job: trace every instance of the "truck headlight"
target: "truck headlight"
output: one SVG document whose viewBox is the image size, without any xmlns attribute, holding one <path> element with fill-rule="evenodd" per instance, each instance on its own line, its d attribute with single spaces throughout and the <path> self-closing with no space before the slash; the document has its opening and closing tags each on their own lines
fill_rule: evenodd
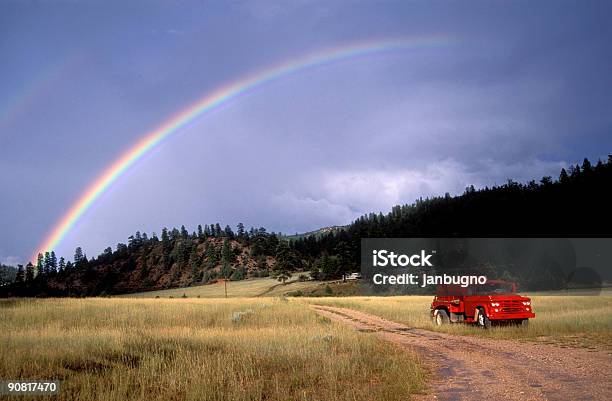
<svg viewBox="0 0 612 401">
<path fill-rule="evenodd" d="M 527 306 L 531 304 L 529 301 L 523 301 L 522 304 Z"/>
<path fill-rule="evenodd" d="M 500 306 L 500 304 L 498 303 L 491 303 L 491 306 L 496 307 L 496 306 Z"/>
</svg>

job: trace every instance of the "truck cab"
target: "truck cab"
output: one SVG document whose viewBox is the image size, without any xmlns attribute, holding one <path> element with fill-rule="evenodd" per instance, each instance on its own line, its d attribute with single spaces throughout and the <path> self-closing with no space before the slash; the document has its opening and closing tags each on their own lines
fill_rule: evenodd
<svg viewBox="0 0 612 401">
<path fill-rule="evenodd" d="M 530 318 L 535 318 L 530 298 L 522 296 L 517 294 L 517 287 L 515 283 L 498 280 L 488 280 L 485 284 L 462 287 L 458 285 L 441 285 L 437 287 L 436 294 L 431 305 L 431 316 L 433 321 L 437 326 L 449 323 L 469 323 L 476 324 L 484 328 L 488 328 L 494 323 L 511 323 L 526 326 Z"/>
</svg>

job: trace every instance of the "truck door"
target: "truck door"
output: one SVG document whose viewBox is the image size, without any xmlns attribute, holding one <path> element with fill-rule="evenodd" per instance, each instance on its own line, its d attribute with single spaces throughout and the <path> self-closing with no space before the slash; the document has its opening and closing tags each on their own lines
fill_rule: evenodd
<svg viewBox="0 0 612 401">
<path fill-rule="evenodd" d="M 475 317 L 476 305 L 478 298 L 475 292 L 475 288 L 471 286 L 467 288 L 466 294 L 463 298 L 464 307 L 464 311 L 466 318 L 472 319 Z"/>
</svg>

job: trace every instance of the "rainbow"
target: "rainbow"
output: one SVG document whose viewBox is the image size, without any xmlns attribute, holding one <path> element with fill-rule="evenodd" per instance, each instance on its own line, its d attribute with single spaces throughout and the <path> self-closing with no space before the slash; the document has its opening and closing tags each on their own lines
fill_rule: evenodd
<svg viewBox="0 0 612 401">
<path fill-rule="evenodd" d="M 100 174 L 86 189 L 57 223 L 31 256 L 34 261 L 39 252 L 54 250 L 84 214 L 125 172 L 131 166 L 173 134 L 199 117 L 235 98 L 274 80 L 308 69 L 348 59 L 395 50 L 410 50 L 440 46 L 449 43 L 447 38 L 440 36 L 431 36 L 423 38 L 369 41 L 330 49 L 306 55 L 268 68 L 209 93 L 191 105 L 170 118 L 153 130 L 147 133 Z"/>
<path fill-rule="evenodd" d="M 82 57 L 81 53 L 76 53 L 64 58 L 61 61 L 43 66 L 37 73 L 34 79 L 28 81 L 18 90 L 14 92 L 12 97 L 8 99 L 4 105 L 0 105 L 0 126 L 8 126 L 21 115 L 26 113 L 29 105 L 36 100 L 43 98 L 54 89 L 58 82 L 67 75 L 82 61 Z"/>
</svg>

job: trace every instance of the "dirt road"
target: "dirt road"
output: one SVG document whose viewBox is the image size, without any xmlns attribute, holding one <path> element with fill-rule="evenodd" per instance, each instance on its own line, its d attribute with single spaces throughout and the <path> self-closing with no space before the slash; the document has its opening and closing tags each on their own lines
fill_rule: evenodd
<svg viewBox="0 0 612 401">
<path fill-rule="evenodd" d="M 580 400 L 612 400 L 612 357 L 608 353 L 589 350 L 561 348 L 549 345 L 503 340 L 491 340 L 473 337 L 458 336 L 412 328 L 356 310 L 323 306 L 314 306 L 318 313 L 333 320 L 347 324 L 360 331 L 371 332 L 383 339 L 417 353 L 434 375 L 430 391 L 419 399 L 428 400 Z"/>
</svg>

